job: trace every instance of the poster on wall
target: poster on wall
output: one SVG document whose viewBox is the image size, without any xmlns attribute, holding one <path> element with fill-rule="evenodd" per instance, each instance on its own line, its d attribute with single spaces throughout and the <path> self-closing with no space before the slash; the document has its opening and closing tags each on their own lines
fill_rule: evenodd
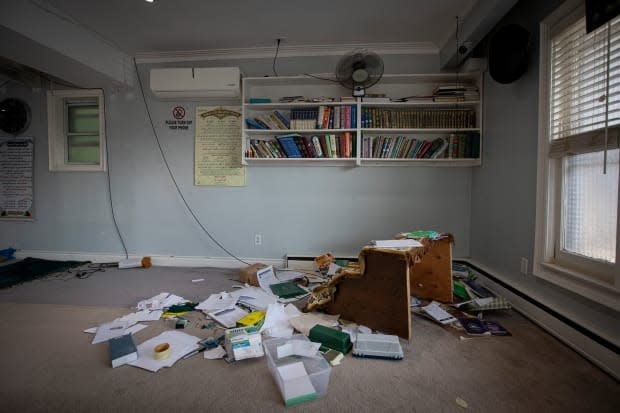
<svg viewBox="0 0 620 413">
<path fill-rule="evenodd" d="M 245 186 L 245 168 L 241 163 L 241 119 L 241 107 L 235 106 L 220 106 L 216 107 L 196 107 L 195 136 L 195 186 Z"/>
<path fill-rule="evenodd" d="M 33 169 L 34 147 L 34 138 L 0 138 L 0 219 L 4 220 L 19 219 L 33 220 Z"/>
</svg>

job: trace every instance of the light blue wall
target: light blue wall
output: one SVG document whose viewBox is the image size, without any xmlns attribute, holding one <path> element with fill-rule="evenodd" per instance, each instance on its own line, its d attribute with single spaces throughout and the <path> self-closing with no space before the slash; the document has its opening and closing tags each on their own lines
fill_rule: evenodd
<svg viewBox="0 0 620 413">
<path fill-rule="evenodd" d="M 471 168 L 388 167 L 247 167 L 247 187 L 195 187 L 193 183 L 194 131 L 170 131 L 164 124 L 176 104 L 183 104 L 189 114 L 195 114 L 195 106 L 203 106 L 214 102 L 162 101 L 152 96 L 148 88 L 149 65 L 139 65 L 139 70 L 161 145 L 183 194 L 198 217 L 216 239 L 232 252 L 241 257 L 280 258 L 285 254 L 318 254 L 329 250 L 342 255 L 357 254 L 361 246 L 371 239 L 391 237 L 398 232 L 415 229 L 433 229 L 454 233 L 456 241 L 454 256 L 469 255 L 469 235 Z M 106 90 L 106 108 L 110 174 L 116 217 L 130 253 L 156 255 L 226 257 L 198 227 L 184 207 L 169 177 L 154 138 L 138 88 Z M 33 126 L 23 135 L 36 137 L 35 198 L 36 218 L 34 222 L 0 222 L 0 246 L 11 246 L 27 250 L 70 252 L 122 253 L 122 249 L 115 233 L 108 203 L 106 178 L 104 173 L 48 172 L 47 130 L 44 92 L 36 93 L 12 83 L 0 97 L 15 96 L 24 98 L 33 106 Z M 278 59 L 279 75 L 332 72 L 339 56 Z M 437 55 L 389 56 L 385 58 L 386 73 L 425 73 L 438 71 Z M 246 76 L 272 75 L 271 58 L 233 61 L 192 62 L 191 65 L 239 66 Z M 256 233 L 263 234 L 263 246 L 253 245 Z"/>
<path fill-rule="evenodd" d="M 500 24 L 518 23 L 534 34 L 532 41 L 533 48 L 527 72 L 516 82 L 505 85 L 495 82 L 487 73 L 485 77 L 484 98 L 484 143 L 483 166 L 472 171 L 471 255 L 474 260 L 493 270 L 494 274 L 499 276 L 522 291 L 615 343 L 620 344 L 620 313 L 541 280 L 531 274 L 535 236 L 536 183 L 538 128 L 539 22 L 561 2 L 521 1 Z M 528 258 L 530 265 L 530 274 L 525 276 L 520 273 L 520 257 Z"/>
</svg>

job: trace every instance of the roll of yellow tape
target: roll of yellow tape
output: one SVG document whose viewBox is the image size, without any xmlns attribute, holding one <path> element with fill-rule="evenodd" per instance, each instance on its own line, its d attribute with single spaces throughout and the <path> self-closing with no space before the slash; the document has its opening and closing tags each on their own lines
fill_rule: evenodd
<svg viewBox="0 0 620 413">
<path fill-rule="evenodd" d="M 155 346 L 154 351 L 154 358 L 157 360 L 162 360 L 168 358 L 170 355 L 170 345 L 167 343 L 162 343 Z"/>
</svg>

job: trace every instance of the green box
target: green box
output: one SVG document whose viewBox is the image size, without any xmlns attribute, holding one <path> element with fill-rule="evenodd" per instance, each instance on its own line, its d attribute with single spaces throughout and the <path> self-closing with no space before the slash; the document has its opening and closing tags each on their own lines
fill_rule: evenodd
<svg viewBox="0 0 620 413">
<path fill-rule="evenodd" d="M 339 331 L 335 329 L 316 324 L 310 331 L 309 336 L 310 341 L 320 343 L 325 347 L 338 351 L 346 355 L 351 349 L 352 345 L 349 334 Z"/>
</svg>

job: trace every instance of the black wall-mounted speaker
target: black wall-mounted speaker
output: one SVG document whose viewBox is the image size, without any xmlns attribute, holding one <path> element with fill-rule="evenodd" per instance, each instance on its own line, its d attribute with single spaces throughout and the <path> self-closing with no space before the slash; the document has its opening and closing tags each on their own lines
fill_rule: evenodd
<svg viewBox="0 0 620 413">
<path fill-rule="evenodd" d="M 0 130 L 16 136 L 26 130 L 30 124 L 31 118 L 31 111 L 29 105 L 25 102 L 19 99 L 13 98 L 7 98 L 0 102 Z"/>
<path fill-rule="evenodd" d="M 589 33 L 616 17 L 620 14 L 620 0 L 586 0 L 585 6 L 586 8 L 586 33 Z"/>
<path fill-rule="evenodd" d="M 516 24 L 509 24 L 502 27 L 495 32 L 490 39 L 489 44 L 488 59 L 490 76 L 496 81 L 503 84 L 512 83 L 521 77 L 525 72 L 528 66 L 529 54 L 531 43 L 531 33 L 521 26 Z"/>
</svg>

